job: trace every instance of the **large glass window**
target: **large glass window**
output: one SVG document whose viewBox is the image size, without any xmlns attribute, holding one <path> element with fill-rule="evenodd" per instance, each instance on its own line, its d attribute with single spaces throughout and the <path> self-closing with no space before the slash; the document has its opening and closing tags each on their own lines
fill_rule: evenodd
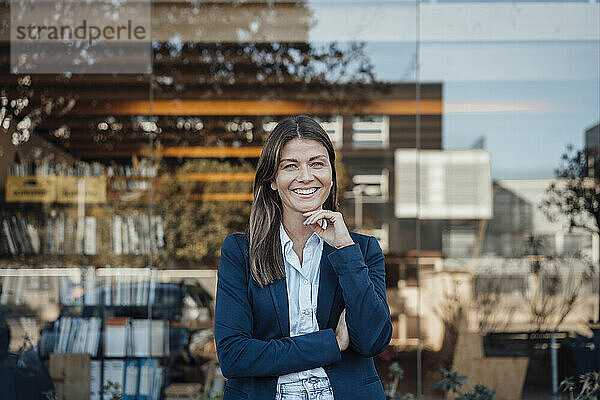
<svg viewBox="0 0 600 400">
<path fill-rule="evenodd" d="M 0 332 L 10 331 L 0 376 L 35 374 L 33 392 L 54 390 L 59 398 L 173 398 L 182 393 L 195 398 L 220 398 L 227 383 L 220 370 L 214 343 L 214 302 L 221 245 L 228 234 L 245 231 L 249 218 L 256 165 L 266 139 L 277 123 L 288 115 L 309 114 L 321 124 L 335 146 L 340 209 L 349 230 L 375 237 L 385 254 L 387 300 L 395 333 L 389 347 L 373 359 L 387 397 L 413 394 L 435 399 L 446 396 L 433 385 L 444 377 L 439 367 L 467 376 L 466 393 L 476 382 L 495 390 L 498 397 L 531 399 L 551 396 L 565 377 L 600 369 L 593 345 L 599 313 L 598 163 L 600 136 L 600 3 L 596 1 L 278 1 L 126 2 L 106 13 L 116 2 L 49 3 L 34 10 L 31 2 L 1 2 L 0 139 Z"/>
<path fill-rule="evenodd" d="M 434 367 L 423 372 L 423 393 L 430 393 L 431 384 L 441 377 L 438 367 L 450 368 L 467 377 L 469 391 L 477 382 L 495 390 L 497 398 L 548 398 L 560 392 L 559 383 L 565 378 L 599 368 L 586 365 L 591 340 L 582 336 L 580 329 L 590 332 L 598 318 L 598 294 L 590 283 L 598 280 L 598 242 L 594 206 L 585 205 L 587 201 L 595 202 L 595 195 L 586 193 L 585 187 L 598 187 L 594 175 L 588 173 L 595 153 L 594 137 L 599 121 L 599 4 L 595 2 L 497 2 L 428 1 L 420 3 L 419 83 L 439 82 L 443 85 L 442 153 L 486 154 L 486 163 L 450 166 L 442 173 L 432 174 L 429 164 L 420 171 L 421 190 L 432 185 L 437 189 L 422 194 L 421 246 L 441 235 L 442 269 L 431 275 L 422 275 L 422 343 L 431 347 L 423 351 L 423 369 L 428 364 Z M 448 216 L 435 217 L 438 229 L 427 231 L 429 203 L 447 193 Z M 450 273 L 461 283 L 446 290 L 447 295 L 435 298 L 429 295 L 430 288 L 442 286 L 442 275 Z M 477 197 L 489 212 L 460 216 L 463 205 L 472 212 L 478 209 Z M 492 177 L 485 182 L 474 178 L 479 175 Z M 433 318 L 435 309 L 445 311 Z M 467 292 L 459 292 L 460 287 L 472 288 Z M 452 356 L 440 358 L 447 350 Z M 474 187 L 468 183 L 473 179 L 478 182 Z M 443 339 L 435 334 L 443 329 Z"/>
</svg>

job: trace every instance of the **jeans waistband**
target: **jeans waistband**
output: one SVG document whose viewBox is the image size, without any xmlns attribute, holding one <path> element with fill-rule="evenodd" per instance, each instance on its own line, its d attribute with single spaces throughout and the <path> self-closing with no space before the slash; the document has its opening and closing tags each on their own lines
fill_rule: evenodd
<svg viewBox="0 0 600 400">
<path fill-rule="evenodd" d="M 330 388 L 330 380 L 326 377 L 316 377 L 312 377 L 306 378 L 295 382 L 279 383 L 277 386 L 277 392 L 285 394 L 301 392 L 305 392 L 307 390 L 311 390 L 316 391 L 324 389 Z"/>
</svg>

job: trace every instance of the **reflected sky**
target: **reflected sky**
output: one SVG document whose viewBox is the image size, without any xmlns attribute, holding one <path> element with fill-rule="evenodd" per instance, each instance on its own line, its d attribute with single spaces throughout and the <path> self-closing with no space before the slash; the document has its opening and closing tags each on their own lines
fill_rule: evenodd
<svg viewBox="0 0 600 400">
<path fill-rule="evenodd" d="M 526 178 L 550 178 L 567 144 L 583 147 L 585 130 L 600 120 L 600 46 L 598 41 L 581 42 L 471 43 L 421 43 L 421 82 L 443 82 L 444 115 L 443 120 L 443 145 L 445 149 L 467 149 L 481 137 L 485 137 L 485 148 L 492 153 L 492 174 L 495 179 Z M 415 75 L 410 61 L 415 52 L 414 43 L 370 42 L 364 50 L 372 60 L 377 78 L 386 81 L 412 81 Z"/>
<path fill-rule="evenodd" d="M 492 175 L 494 179 L 527 178 L 549 178 L 554 176 L 554 171 L 567 144 L 583 147 L 584 131 L 600 121 L 600 4 L 596 1 L 565 2 L 425 1 L 420 6 L 420 34 L 416 34 L 416 2 L 340 1 L 310 2 L 317 23 L 311 30 L 310 37 L 318 39 L 366 41 L 365 53 L 371 58 L 377 79 L 392 82 L 414 82 L 417 76 L 415 68 L 416 42 L 419 37 L 420 82 L 442 82 L 444 107 L 443 126 L 443 145 L 445 149 L 468 149 L 482 136 L 492 159 Z"/>
</svg>

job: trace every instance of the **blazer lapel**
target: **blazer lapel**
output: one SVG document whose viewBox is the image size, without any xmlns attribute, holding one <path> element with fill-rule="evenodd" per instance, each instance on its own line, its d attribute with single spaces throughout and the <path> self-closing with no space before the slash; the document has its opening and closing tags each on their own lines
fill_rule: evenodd
<svg viewBox="0 0 600 400">
<path fill-rule="evenodd" d="M 339 289 L 338 278 L 327 256 L 335 249 L 324 241 L 323 244 L 323 250 L 320 262 L 320 270 L 317 311 L 317 320 L 320 329 L 325 329 L 327 326 L 335 297 Z"/>
<path fill-rule="evenodd" d="M 335 249 L 324 241 L 319 267 L 320 269 L 317 311 L 317 320 L 320 329 L 325 329 L 328 323 L 334 299 L 339 288 L 338 279 L 327 256 Z M 289 319 L 289 306 L 288 301 L 286 279 L 281 279 L 269 285 L 271 297 L 275 308 L 280 329 L 283 336 L 290 336 Z"/>
<path fill-rule="evenodd" d="M 286 279 L 279 279 L 271 284 L 269 287 L 273 302 L 276 311 L 280 329 L 283 337 L 290 337 L 289 318 L 289 306 L 288 301 Z"/>
</svg>

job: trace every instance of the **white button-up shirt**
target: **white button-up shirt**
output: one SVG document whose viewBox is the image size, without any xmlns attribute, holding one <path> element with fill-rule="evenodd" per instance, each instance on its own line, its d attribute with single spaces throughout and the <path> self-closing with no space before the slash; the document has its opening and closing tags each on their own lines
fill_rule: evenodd
<svg viewBox="0 0 600 400">
<path fill-rule="evenodd" d="M 317 319 L 317 306 L 320 271 L 319 267 L 323 248 L 323 239 L 315 233 L 309 238 L 303 250 L 303 260 L 301 266 L 298 256 L 292 248 L 293 243 L 287 234 L 282 224 L 280 224 L 280 237 L 285 268 L 289 310 L 290 337 L 314 332 L 319 330 Z M 278 383 L 294 382 L 314 376 L 319 377 L 327 377 L 325 370 L 321 367 L 283 375 L 278 377 Z M 327 228 L 327 221 L 323 220 L 323 228 Z"/>
</svg>

